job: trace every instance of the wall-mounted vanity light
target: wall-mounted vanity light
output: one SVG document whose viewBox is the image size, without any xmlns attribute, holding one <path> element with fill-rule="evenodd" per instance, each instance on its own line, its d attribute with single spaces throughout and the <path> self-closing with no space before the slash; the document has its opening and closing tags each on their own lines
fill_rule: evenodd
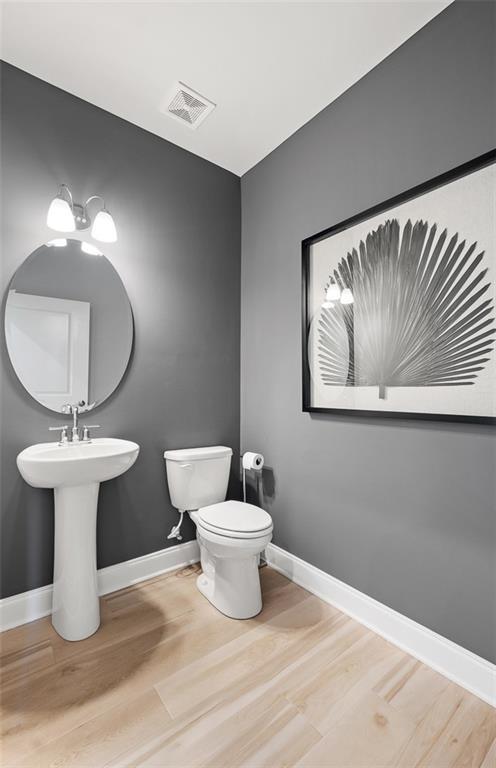
<svg viewBox="0 0 496 768">
<path fill-rule="evenodd" d="M 117 242 L 116 228 L 112 217 L 106 208 L 103 198 L 97 195 L 92 196 L 82 205 L 74 202 L 72 194 L 67 184 L 61 184 L 58 195 L 51 202 L 47 216 L 47 226 L 59 232 L 73 232 L 77 230 L 87 230 L 92 224 L 91 233 L 93 238 L 102 242 Z M 95 216 L 93 223 L 88 212 L 88 205 L 95 200 L 101 201 L 102 207 Z"/>
</svg>

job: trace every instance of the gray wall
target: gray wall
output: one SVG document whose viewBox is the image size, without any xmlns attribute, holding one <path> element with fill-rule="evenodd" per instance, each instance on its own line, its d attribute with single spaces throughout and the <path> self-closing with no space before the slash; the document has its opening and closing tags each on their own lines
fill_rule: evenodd
<svg viewBox="0 0 496 768">
<path fill-rule="evenodd" d="M 69 184 L 79 201 L 97 193 L 104 195 L 118 227 L 119 242 L 104 249 L 124 282 L 133 308 L 135 327 L 134 353 L 124 381 L 115 394 L 88 418 L 103 425 L 100 434 L 136 440 L 141 446 L 140 458 L 128 473 L 101 486 L 98 528 L 98 565 L 102 567 L 168 546 L 166 536 L 178 516 L 169 503 L 162 455 L 165 448 L 223 443 L 239 449 L 239 372 L 240 182 L 236 176 L 4 63 L 1 84 L 2 132 L 2 295 L 4 300 L 9 280 L 29 253 L 55 235 L 45 225 L 47 208 L 61 181 Z M 2 515 L 2 596 L 8 596 L 52 582 L 53 505 L 51 492 L 30 488 L 21 480 L 15 464 L 16 455 L 26 445 L 54 438 L 46 430 L 59 419 L 30 399 L 17 380 L 8 360 L 2 333 L 1 467 Z M 185 540 L 192 537 L 192 526 L 187 521 Z"/>
<path fill-rule="evenodd" d="M 275 522 L 275 543 L 367 594 L 488 659 L 495 661 L 496 438 L 492 427 L 309 415 L 301 412 L 300 281 L 300 240 L 485 152 L 496 146 L 495 7 L 494 3 L 455 3 L 242 178 L 242 397 L 241 401 L 242 447 L 263 451 L 274 475 L 267 473 L 266 502 Z"/>
</svg>

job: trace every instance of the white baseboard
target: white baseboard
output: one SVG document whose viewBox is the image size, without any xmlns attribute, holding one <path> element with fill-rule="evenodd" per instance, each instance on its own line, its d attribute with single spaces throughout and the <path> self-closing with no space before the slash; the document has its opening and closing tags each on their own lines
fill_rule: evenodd
<svg viewBox="0 0 496 768">
<path fill-rule="evenodd" d="M 200 557 L 197 541 L 193 540 L 98 570 L 98 580 L 99 594 L 104 595 L 110 593 L 164 573 L 198 562 Z M 52 584 L 0 600 L 0 631 L 4 631 L 51 614 L 52 598 Z"/>
<path fill-rule="evenodd" d="M 493 706 L 496 706 L 496 666 L 442 636 L 410 619 L 273 544 L 269 544 L 265 551 L 267 563 L 300 586 L 337 608 L 462 687 Z"/>
</svg>

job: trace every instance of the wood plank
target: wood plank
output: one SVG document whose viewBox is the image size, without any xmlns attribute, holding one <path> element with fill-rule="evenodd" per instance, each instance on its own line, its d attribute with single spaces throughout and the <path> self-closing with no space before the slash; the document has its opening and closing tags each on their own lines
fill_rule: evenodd
<svg viewBox="0 0 496 768">
<path fill-rule="evenodd" d="M 286 666 L 289 659 L 301 654 L 305 648 L 304 637 L 311 629 L 323 624 L 322 629 L 312 634 L 312 639 L 308 641 L 311 647 L 318 641 L 317 633 L 320 637 L 331 633 L 332 622 L 339 616 L 336 610 L 324 605 L 316 598 L 310 596 L 280 613 L 273 619 L 259 624 L 257 628 L 221 646 L 157 684 L 156 688 L 171 714 L 175 717 L 188 711 L 195 701 L 195 712 L 204 701 L 210 706 L 236 684 L 242 684 L 245 679 L 252 686 L 258 671 L 263 667 L 271 677 Z M 274 632 L 274 620 L 277 620 L 277 632 Z M 293 655 L 290 649 L 294 646 Z"/>
<path fill-rule="evenodd" d="M 198 717 L 190 718 L 186 716 L 172 722 L 161 737 L 137 750 L 124 753 L 115 761 L 110 763 L 107 768 L 126 766 L 154 768 L 158 766 L 169 766 L 189 768 L 200 768 L 204 766 L 229 766 L 249 762 L 258 749 L 271 753 L 276 749 L 275 732 L 279 727 L 291 732 L 291 722 L 298 735 L 294 743 L 286 744 L 287 755 L 291 752 L 304 752 L 303 745 L 317 742 L 321 737 L 303 718 L 296 708 L 280 696 L 270 693 L 266 696 L 260 687 L 257 691 L 249 691 L 240 696 L 228 697 Z"/>
<path fill-rule="evenodd" d="M 9 653 L 2 655 L 0 662 L 1 672 L 0 674 L 2 687 L 19 679 L 37 672 L 46 670 L 53 666 L 55 660 L 52 645 L 46 640 Z"/>
<path fill-rule="evenodd" d="M 322 765 L 328 768 L 367 768 L 390 765 L 401 748 L 411 735 L 414 729 L 414 725 L 411 720 L 400 713 L 373 691 L 365 696 L 357 707 L 342 718 L 338 718 L 328 732 L 297 764 L 301 768 L 315 768 Z"/>
<path fill-rule="evenodd" d="M 155 690 L 151 689 L 133 699 L 122 703 L 108 710 L 59 738 L 50 742 L 18 762 L 12 760 L 9 765 L 23 768 L 56 766 L 60 768 L 64 766 L 95 768 L 117 757 L 126 749 L 133 748 L 160 735 L 171 720 Z"/>
<path fill-rule="evenodd" d="M 430 709 L 445 690 L 451 684 L 449 680 L 425 665 L 411 657 L 403 655 L 403 659 L 399 664 L 395 675 L 374 688 L 375 691 L 396 708 L 419 723 L 425 718 L 426 708 Z"/>
<path fill-rule="evenodd" d="M 496 765 L 496 739 L 495 739 L 489 749 L 489 750 L 485 756 L 480 768 L 494 768 Z"/>
<path fill-rule="evenodd" d="M 405 656 L 400 650 L 393 647 L 383 639 L 369 632 L 357 642 L 331 662 L 314 670 L 314 674 L 307 674 L 304 681 L 297 687 L 293 685 L 292 689 L 286 693 L 287 698 L 297 706 L 320 733 L 325 735 L 334 725 L 337 717 L 341 716 L 347 708 L 355 707 L 365 694 L 369 693 L 378 680 L 384 677 L 400 658 Z"/>
<path fill-rule="evenodd" d="M 49 642 L 53 641 L 56 634 L 52 626 L 50 617 L 45 617 L 0 633 L 0 656 L 4 656 L 43 642 Z"/>
<path fill-rule="evenodd" d="M 430 707 L 426 706 L 423 718 L 417 723 L 411 738 L 397 757 L 396 765 L 400 768 L 404 766 L 417 766 L 425 761 L 432 747 L 441 739 L 450 721 L 455 715 L 465 699 L 466 695 L 464 691 L 454 684 L 447 681 L 448 685 Z"/>
<path fill-rule="evenodd" d="M 457 768 L 479 768 L 479 766 L 488 760 L 487 755 L 496 738 L 496 711 L 490 707 L 482 705 L 482 713 L 485 709 L 485 716 L 480 725 L 476 726 L 465 743 L 461 752 L 457 758 L 456 765 Z M 493 768 L 496 766 L 496 758 L 493 763 Z M 496 749 L 493 753 L 496 755 Z"/>
<path fill-rule="evenodd" d="M 469 757 L 475 759 L 476 755 L 473 750 L 477 734 L 482 730 L 489 714 L 494 718 L 494 710 L 475 697 L 467 695 L 463 697 L 457 710 L 448 722 L 446 727 L 430 748 L 426 755 L 418 764 L 419 768 L 461 768 L 460 760 L 467 745 L 471 745 Z M 486 753 L 491 742 L 487 741 Z M 468 759 L 466 752 L 464 760 Z M 482 754 L 479 764 L 482 760 Z"/>
<path fill-rule="evenodd" d="M 245 733 L 222 749 L 217 750 L 209 762 L 203 764 L 212 768 L 223 766 L 227 768 L 241 766 L 267 766 L 267 768 L 284 768 L 295 763 L 310 749 L 321 740 L 321 735 L 306 720 L 297 709 L 288 702 L 280 699 L 268 711 L 263 713 L 253 726 L 251 735 Z"/>
</svg>

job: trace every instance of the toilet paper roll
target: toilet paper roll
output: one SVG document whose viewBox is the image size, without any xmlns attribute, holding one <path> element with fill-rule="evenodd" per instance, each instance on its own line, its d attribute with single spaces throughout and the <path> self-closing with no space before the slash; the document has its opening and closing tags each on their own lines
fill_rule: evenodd
<svg viewBox="0 0 496 768">
<path fill-rule="evenodd" d="M 247 452 L 243 454 L 242 461 L 242 465 L 245 470 L 261 470 L 264 465 L 264 458 L 261 454 L 253 452 Z"/>
</svg>

